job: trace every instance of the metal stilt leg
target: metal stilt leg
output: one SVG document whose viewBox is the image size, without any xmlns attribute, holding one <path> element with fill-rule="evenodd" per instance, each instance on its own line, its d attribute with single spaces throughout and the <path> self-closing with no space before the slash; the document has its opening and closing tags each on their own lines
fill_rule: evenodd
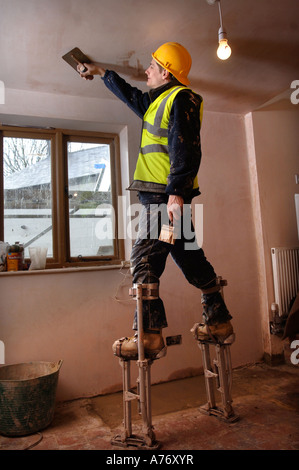
<svg viewBox="0 0 299 470">
<path fill-rule="evenodd" d="M 206 343 L 199 342 L 199 346 L 202 352 L 204 369 L 205 382 L 207 397 L 208 401 L 206 406 L 210 409 L 215 407 L 216 405 L 214 387 L 214 378 L 218 377 L 212 369 L 210 354 L 209 345 Z"/>
<path fill-rule="evenodd" d="M 200 411 L 205 414 L 213 415 L 226 421 L 233 422 L 238 420 L 239 416 L 235 414 L 232 405 L 232 398 L 231 394 L 232 382 L 232 372 L 230 351 L 230 347 L 235 338 L 230 337 L 230 343 L 223 343 L 208 341 L 198 341 L 198 344 L 202 352 L 204 369 L 205 381 L 207 397 L 207 402 L 204 406 L 200 407 Z M 211 365 L 210 351 L 210 345 L 215 346 L 216 357 Z M 217 407 L 215 396 L 215 388 L 220 393 L 221 401 L 221 405 Z"/>
<path fill-rule="evenodd" d="M 202 353 L 207 398 L 207 402 L 204 406 L 200 407 L 200 411 L 205 414 L 213 415 L 226 421 L 233 422 L 238 420 L 239 416 L 235 414 L 232 405 L 232 398 L 231 394 L 232 384 L 232 369 L 230 349 L 231 345 L 235 340 L 235 335 L 234 333 L 222 341 L 210 335 L 210 339 L 203 340 L 198 337 L 196 331 L 199 324 L 195 324 L 192 330 L 200 348 Z M 220 286 L 222 296 L 223 294 L 223 286 L 227 285 L 227 282 L 218 277 L 218 282 Z M 221 402 L 221 406 L 217 406 L 216 401 L 215 388 L 220 394 Z M 210 346 L 215 346 L 215 359 L 211 362 Z"/>
<path fill-rule="evenodd" d="M 131 390 L 130 375 L 130 362 L 137 359 L 128 359 L 120 358 L 120 362 L 123 372 L 123 396 L 124 418 L 124 430 L 122 434 L 114 437 L 111 442 L 115 446 L 127 447 L 131 446 L 143 449 L 159 449 L 161 444 L 156 440 L 152 424 L 151 399 L 151 380 L 150 371 L 153 360 L 145 357 L 143 337 L 142 300 L 149 299 L 158 298 L 158 284 L 136 284 L 132 290 L 132 294 L 137 301 L 138 329 L 138 357 L 137 364 L 139 372 L 137 383 L 137 394 Z M 134 399 L 138 400 L 138 404 L 139 412 L 142 418 L 142 435 L 132 434 L 131 403 Z"/>
<path fill-rule="evenodd" d="M 132 435 L 131 414 L 131 400 L 135 398 L 130 391 L 131 389 L 130 361 L 119 360 L 122 367 L 123 377 L 123 398 L 124 420 L 124 428 L 123 441 L 127 438 Z"/>
</svg>

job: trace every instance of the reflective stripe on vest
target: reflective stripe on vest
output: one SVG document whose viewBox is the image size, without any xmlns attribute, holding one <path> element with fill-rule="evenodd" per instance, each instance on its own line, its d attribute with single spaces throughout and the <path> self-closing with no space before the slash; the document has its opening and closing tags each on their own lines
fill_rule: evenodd
<svg viewBox="0 0 299 470">
<path fill-rule="evenodd" d="M 149 107 L 143 118 L 143 122 L 141 144 L 138 159 L 134 176 L 134 180 L 165 185 L 167 185 L 167 178 L 170 172 L 170 166 L 168 142 L 168 125 L 173 102 L 177 94 L 182 90 L 186 90 L 186 87 L 177 86 L 161 94 Z M 197 178 L 195 178 L 193 187 L 198 188 Z M 202 111 L 202 106 L 201 104 L 200 115 Z"/>
</svg>

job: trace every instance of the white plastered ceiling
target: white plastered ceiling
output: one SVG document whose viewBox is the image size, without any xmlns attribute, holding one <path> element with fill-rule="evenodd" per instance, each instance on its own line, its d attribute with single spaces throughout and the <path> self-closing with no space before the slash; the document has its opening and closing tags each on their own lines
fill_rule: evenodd
<svg viewBox="0 0 299 470">
<path fill-rule="evenodd" d="M 292 81 L 299 79 L 299 0 L 221 0 L 224 24 L 232 50 L 231 59 L 222 62 L 216 56 L 219 22 L 218 4 L 209 5 L 206 0 L 11 0 L 0 0 L 0 78 L 6 88 L 101 98 L 114 98 L 109 91 L 95 80 L 87 85 L 61 57 L 76 45 L 93 60 L 111 66 L 122 73 L 136 86 L 146 90 L 143 71 L 148 65 L 153 51 L 161 44 L 167 41 L 181 42 L 189 51 L 193 60 L 190 76 L 192 88 L 203 96 L 206 109 L 219 112 L 247 113 L 289 90 Z"/>
</svg>

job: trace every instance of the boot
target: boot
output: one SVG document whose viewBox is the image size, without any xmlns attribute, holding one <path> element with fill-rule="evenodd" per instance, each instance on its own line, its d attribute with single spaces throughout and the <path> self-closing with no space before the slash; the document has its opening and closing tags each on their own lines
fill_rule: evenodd
<svg viewBox="0 0 299 470">
<path fill-rule="evenodd" d="M 153 359 L 158 359 L 166 355 L 166 349 L 162 335 L 160 330 L 149 330 L 144 332 L 143 337 L 143 341 L 144 347 L 145 357 Z M 121 357 L 125 359 L 138 359 L 138 335 L 137 333 L 132 337 L 124 337 L 114 342 L 112 349 L 115 355 Z"/>
<path fill-rule="evenodd" d="M 232 319 L 231 315 L 230 315 L 223 298 L 218 287 L 218 290 L 210 292 L 206 291 L 202 291 L 201 301 L 203 309 L 203 318 L 205 323 L 210 324 L 226 323 L 227 321 Z M 217 289 L 217 286 L 214 288 Z"/>
<path fill-rule="evenodd" d="M 204 324 L 198 324 L 200 323 L 195 324 L 191 330 L 195 338 L 200 341 L 205 341 L 209 340 L 215 342 L 220 342 L 222 343 L 230 340 L 229 339 L 230 335 L 233 342 L 233 333 L 234 335 L 233 327 L 230 321 L 228 321 L 224 323 L 218 323 L 210 325 Z"/>
</svg>

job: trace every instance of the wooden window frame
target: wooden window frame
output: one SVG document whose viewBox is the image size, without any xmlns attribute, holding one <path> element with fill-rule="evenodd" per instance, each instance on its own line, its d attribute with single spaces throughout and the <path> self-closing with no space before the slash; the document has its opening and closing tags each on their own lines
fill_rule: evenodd
<svg viewBox="0 0 299 470">
<path fill-rule="evenodd" d="M 3 137 L 13 137 L 51 140 L 51 152 L 52 210 L 53 258 L 47 258 L 46 269 L 77 267 L 120 265 L 124 258 L 124 241 L 118 238 L 118 196 L 121 196 L 120 152 L 119 145 L 119 138 L 117 134 L 51 128 L 47 129 L 7 126 L 0 126 L 0 163 L 2 170 L 2 178 L 0 178 L 0 240 L 4 241 L 4 210 L 3 141 Z M 70 257 L 70 248 L 68 208 L 68 179 L 67 156 L 67 142 L 75 142 L 102 143 L 110 146 L 111 186 L 112 201 L 115 217 L 114 256 L 91 256 L 76 258 Z"/>
</svg>

